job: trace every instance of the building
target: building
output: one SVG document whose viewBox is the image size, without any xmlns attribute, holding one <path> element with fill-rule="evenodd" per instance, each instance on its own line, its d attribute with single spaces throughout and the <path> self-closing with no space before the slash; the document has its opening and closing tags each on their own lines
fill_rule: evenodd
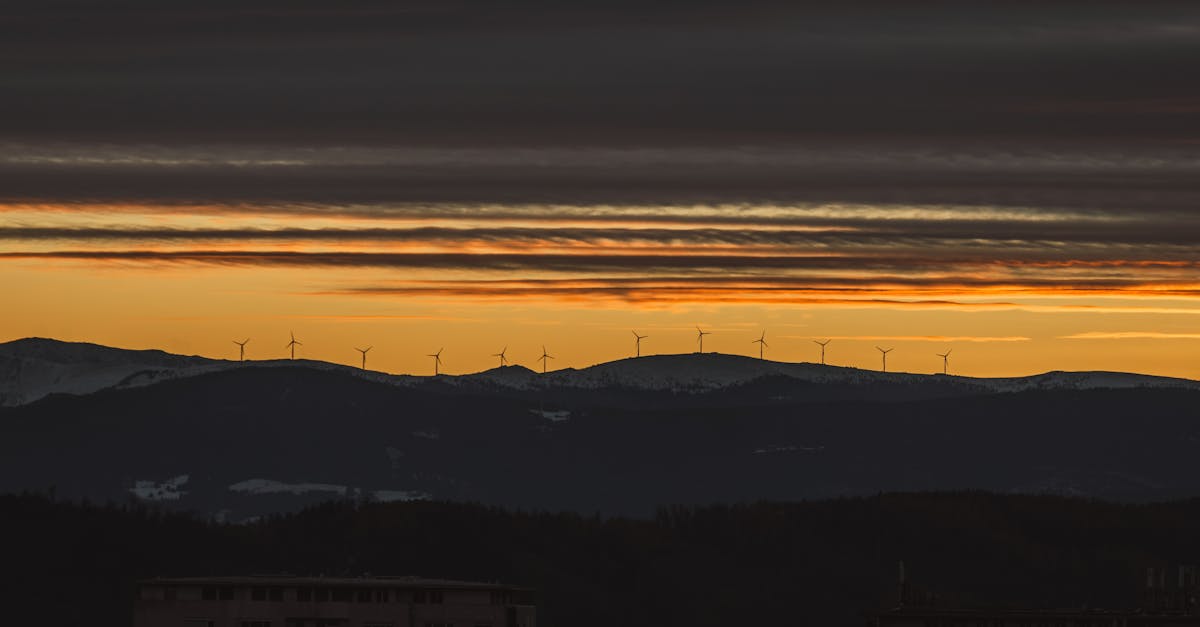
<svg viewBox="0 0 1200 627">
<path fill-rule="evenodd" d="M 238 576 L 226 577 L 157 578 L 140 581 L 134 608 L 134 627 L 536 627 L 533 590 L 507 585 L 402 577 L 337 578 L 278 576 Z"/>
</svg>

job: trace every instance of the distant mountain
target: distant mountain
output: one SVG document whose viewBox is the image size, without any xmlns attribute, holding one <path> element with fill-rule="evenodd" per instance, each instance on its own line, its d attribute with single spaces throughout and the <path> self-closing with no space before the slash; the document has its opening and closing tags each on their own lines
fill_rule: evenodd
<svg viewBox="0 0 1200 627">
<path fill-rule="evenodd" d="M 804 499 L 896 491 L 966 489 L 1074 495 L 1130 502 L 1200 495 L 1200 390 L 1194 381 L 1109 373 L 1054 373 L 1019 379 L 986 379 L 873 372 L 808 364 L 787 364 L 719 354 L 644 357 L 542 375 L 516 365 L 463 376 L 414 377 L 389 375 L 318 362 L 230 362 L 26 339 L 0 347 L 8 372 L 19 371 L 24 403 L 0 409 L 0 491 L 55 488 L 61 496 L 142 500 L 237 520 L 332 498 L 387 501 L 438 498 L 525 507 L 642 514 L 663 503 L 695 504 L 763 499 Z"/>
<path fill-rule="evenodd" d="M 406 386 L 421 385 L 449 386 L 468 391 L 496 390 L 585 393 L 615 390 L 637 393 L 699 394 L 743 386 L 775 387 L 785 394 L 809 385 L 810 400 L 828 400 L 832 398 L 865 398 L 876 400 L 906 400 L 1041 389 L 1156 388 L 1200 389 L 1200 381 L 1137 374 L 1102 372 L 1054 372 L 1018 378 L 985 378 L 881 372 L 808 363 L 786 363 L 718 353 L 658 355 L 624 359 L 580 369 L 562 369 L 542 375 L 520 366 L 508 366 L 468 375 L 427 377 L 389 374 L 312 360 L 231 361 L 176 355 L 154 350 L 125 350 L 90 344 L 31 338 L 0 344 L 0 406 L 15 406 L 33 402 L 52 394 L 89 394 L 103 389 L 136 387 L 228 369 L 289 366 L 341 372 L 377 382 Z"/>
<path fill-rule="evenodd" d="M 71 343 L 39 338 L 29 338 L 0 344 L 0 406 L 11 406 L 34 402 L 50 394 L 89 394 L 102 389 L 153 382 L 178 374 L 203 372 L 211 369 L 217 362 L 203 358 L 178 356 L 156 350 L 124 350 L 86 343 Z"/>
</svg>

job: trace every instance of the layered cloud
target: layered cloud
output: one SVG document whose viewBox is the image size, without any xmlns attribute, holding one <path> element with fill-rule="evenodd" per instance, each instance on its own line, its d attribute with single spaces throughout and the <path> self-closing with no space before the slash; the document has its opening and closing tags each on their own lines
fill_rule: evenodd
<svg viewBox="0 0 1200 627">
<path fill-rule="evenodd" d="M 1132 339 L 1193 340 L 1200 339 L 1200 333 L 1180 333 L 1145 331 L 1125 331 L 1121 332 L 1086 332 L 1063 336 L 1059 339 L 1090 340 L 1128 340 Z"/>
<path fill-rule="evenodd" d="M 1073 211 L 941 206 L 774 205 L 686 206 L 491 205 L 484 207 L 426 205 L 352 209 L 307 205 L 290 212 L 284 208 L 225 207 L 216 212 L 185 208 L 72 204 L 54 207 L 13 205 L 1 212 L 12 226 L 0 226 L 0 261 L 149 267 L 165 271 L 185 265 L 254 268 L 371 269 L 370 280 L 317 292 L 359 296 L 586 299 L 612 299 L 630 302 L 802 302 L 825 304 L 860 302 L 952 303 L 970 307 L 972 297 L 997 306 L 1014 296 L 1101 296 L 1193 298 L 1200 296 L 1200 228 L 1182 228 L 1192 222 L 1168 212 Z"/>
<path fill-rule="evenodd" d="M 98 2 L 10 2 L 0 9 L 0 263 L 29 268 L 219 268 L 233 272 L 311 268 L 311 294 L 382 298 L 605 300 L 627 303 L 726 302 L 1001 307 L 1029 298 L 1076 298 L 1071 307 L 1108 307 L 1102 298 L 1194 300 L 1200 293 L 1200 156 L 1200 86 L 1190 78 L 1200 47 L 1200 10 L 1191 3 L 1046 2 L 1007 6 L 926 1 L 830 3 L 716 0 L 656 3 L 527 0 L 500 6 L 480 1 L 263 1 Z"/>
<path fill-rule="evenodd" d="M 490 1 L 350 0 L 333 5 L 313 0 L 152 1 L 17 0 L 0 9 L 0 135 L 145 141 L 153 143 L 222 139 L 309 144 L 514 143 L 662 143 L 706 141 L 740 145 L 816 136 L 1067 137 L 1177 138 L 1200 128 L 1190 105 L 1199 93 L 1190 76 L 1200 40 L 1200 9 L 1187 1 L 987 3 L 850 1 L 842 3 L 714 0 L 700 2 Z"/>
</svg>

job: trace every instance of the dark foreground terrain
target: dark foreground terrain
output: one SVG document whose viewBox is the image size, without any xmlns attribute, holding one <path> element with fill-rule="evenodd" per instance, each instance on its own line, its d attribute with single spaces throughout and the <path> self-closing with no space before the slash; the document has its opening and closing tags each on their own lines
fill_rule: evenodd
<svg viewBox="0 0 1200 627">
<path fill-rule="evenodd" d="M 1057 389 L 963 395 L 931 377 L 895 389 L 911 394 L 910 400 L 891 399 L 878 385 L 846 384 L 844 398 L 829 398 L 839 385 L 767 378 L 701 393 L 536 390 L 472 387 L 434 381 L 408 386 L 385 384 L 346 373 L 299 367 L 260 367 L 217 372 L 130 389 L 108 389 L 84 396 L 53 395 L 32 404 L 0 410 L 0 491 L 56 489 L 60 497 L 123 501 L 131 495 L 169 507 L 235 521 L 301 507 L 340 496 L 393 500 L 423 498 L 516 507 L 647 516 L 661 503 L 695 504 L 865 496 L 883 492 L 979 489 L 1005 493 L 1045 493 L 1130 502 L 1166 501 L 1200 494 L 1200 431 L 1195 419 L 1200 391 L 1168 388 Z"/>
<path fill-rule="evenodd" d="M 4 538 L 4 568 L 0 569 L 7 616 L 36 616 L 38 625 L 128 626 L 135 579 L 151 576 L 285 572 L 324 575 L 405 574 L 508 582 L 536 587 L 539 595 L 539 623 L 544 627 L 795 624 L 863 625 L 863 611 L 894 605 L 897 560 L 905 559 L 911 578 L 938 593 L 943 604 L 1136 608 L 1142 569 L 1200 559 L 1200 500 L 1128 505 L 1045 496 L 1021 496 L 966 493 L 901 494 L 807 502 L 660 509 L 653 518 L 638 519 L 520 511 L 445 502 L 371 503 L 343 500 L 242 525 L 219 524 L 182 514 L 157 512 L 141 504 L 96 506 L 52 501 L 48 495 L 0 496 L 0 537 Z"/>
</svg>

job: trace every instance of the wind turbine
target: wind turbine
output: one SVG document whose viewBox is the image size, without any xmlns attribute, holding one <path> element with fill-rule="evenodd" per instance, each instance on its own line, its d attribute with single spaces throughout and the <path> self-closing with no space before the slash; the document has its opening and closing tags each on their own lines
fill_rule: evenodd
<svg viewBox="0 0 1200 627">
<path fill-rule="evenodd" d="M 507 347 L 505 347 L 498 353 L 491 356 L 499 357 L 500 361 L 500 367 L 503 367 L 509 363 L 505 355 Z"/>
<path fill-rule="evenodd" d="M 287 346 L 291 352 L 291 359 L 294 360 L 295 358 L 294 354 L 296 345 L 303 345 L 295 339 L 294 332 L 291 332 L 291 340 Z"/>
<path fill-rule="evenodd" d="M 763 358 L 763 349 L 769 345 L 765 341 L 765 329 L 760 336 L 760 338 L 751 342 L 752 343 L 758 343 L 760 346 L 760 360 L 764 359 Z"/>
<path fill-rule="evenodd" d="M 366 360 L 366 355 L 374 346 L 370 346 L 365 349 L 356 348 L 354 349 L 362 354 L 362 369 L 365 370 Z"/>
<path fill-rule="evenodd" d="M 827 339 L 823 342 L 815 340 L 812 341 L 817 344 L 821 347 L 820 362 L 823 366 L 825 363 L 825 347 L 832 341 Z"/>
<path fill-rule="evenodd" d="M 703 336 L 711 334 L 711 332 L 706 332 L 702 330 L 697 325 L 699 347 L 699 351 L 702 355 L 703 351 Z"/>
<path fill-rule="evenodd" d="M 649 336 L 647 335 L 640 335 L 633 331 L 633 335 L 635 336 L 636 348 L 636 352 L 635 356 L 640 358 L 640 340 L 645 339 Z"/>
<path fill-rule="evenodd" d="M 948 349 L 946 354 L 937 354 L 938 356 L 943 358 L 943 374 L 948 374 L 948 357 L 951 353 L 953 349 Z"/>
<path fill-rule="evenodd" d="M 435 360 L 435 376 L 439 375 L 439 367 L 442 363 L 442 360 L 440 359 L 440 355 L 444 349 L 440 348 L 436 353 L 427 355 L 429 357 L 433 357 Z"/>
<path fill-rule="evenodd" d="M 239 361 L 245 361 L 245 345 L 251 340 L 248 338 L 241 342 L 234 341 L 232 342 L 239 346 Z"/>
<path fill-rule="evenodd" d="M 890 348 L 885 350 L 877 346 L 875 347 L 881 352 L 882 356 L 883 366 L 882 371 L 886 373 L 886 362 L 887 354 L 894 350 L 894 348 Z"/>
<path fill-rule="evenodd" d="M 546 372 L 547 359 L 554 359 L 554 357 L 547 353 L 545 345 L 543 348 L 543 353 L 539 360 L 542 361 L 543 369 L 543 374 L 547 373 Z"/>
</svg>

